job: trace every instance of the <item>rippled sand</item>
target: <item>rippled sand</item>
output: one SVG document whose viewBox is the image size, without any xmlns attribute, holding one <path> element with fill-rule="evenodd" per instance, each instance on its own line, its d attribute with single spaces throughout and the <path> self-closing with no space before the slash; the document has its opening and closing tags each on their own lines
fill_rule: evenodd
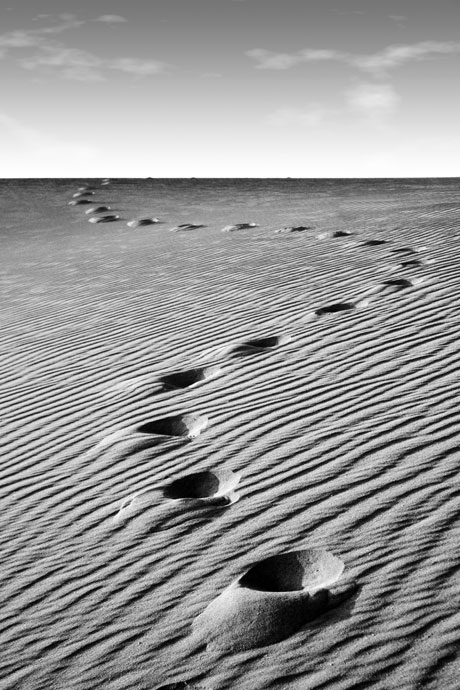
<svg viewBox="0 0 460 690">
<path fill-rule="evenodd" d="M 458 690 L 460 489 L 459 284 L 460 182 L 454 180 L 357 182 L 261 181 L 109 181 L 91 180 L 91 205 L 107 205 L 118 218 L 111 223 L 89 224 L 86 204 L 68 205 L 85 180 L 1 182 L 3 307 L 0 392 L 2 406 L 0 628 L 1 690 L 57 690 L 191 688 L 206 690 L 368 690 Z M 295 559 L 284 553 L 324 553 L 337 568 L 337 581 L 310 574 L 300 595 Z M 250 588 L 255 613 L 235 615 L 234 589 L 263 562 L 263 583 Z M 130 218 L 161 218 L 159 223 L 127 227 Z M 290 612 L 279 632 L 273 624 L 280 610 Z M 219 644 L 214 620 L 223 626 L 228 644 Z M 283 569 L 275 583 L 264 561 Z M 239 232 L 221 232 L 243 221 Z M 186 225 L 192 232 L 169 232 Z"/>
</svg>

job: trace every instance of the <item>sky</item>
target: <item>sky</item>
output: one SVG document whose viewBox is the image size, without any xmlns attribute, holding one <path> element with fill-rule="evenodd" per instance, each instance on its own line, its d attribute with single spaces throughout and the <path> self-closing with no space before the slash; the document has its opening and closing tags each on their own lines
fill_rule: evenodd
<svg viewBox="0 0 460 690">
<path fill-rule="evenodd" d="M 305 177 L 423 177 L 460 176 L 460 0 L 210 0 L 33 0 L 4 0 L 0 9 L 0 66 L 2 90 L 0 105 L 0 177 Z"/>
</svg>

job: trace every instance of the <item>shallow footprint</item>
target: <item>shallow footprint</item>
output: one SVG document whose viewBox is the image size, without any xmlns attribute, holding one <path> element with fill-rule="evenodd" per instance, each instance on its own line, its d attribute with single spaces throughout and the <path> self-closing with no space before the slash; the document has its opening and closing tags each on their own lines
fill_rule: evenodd
<svg viewBox="0 0 460 690">
<path fill-rule="evenodd" d="M 231 232 L 240 230 L 253 228 L 258 227 L 259 227 L 258 224 L 251 222 L 242 222 L 244 223 L 239 223 L 232 225 L 228 225 L 223 228 L 222 227 L 222 232 Z"/>
<path fill-rule="evenodd" d="M 355 232 L 346 230 L 336 230 L 338 231 L 333 231 L 332 233 L 326 232 L 322 233 L 316 237 L 318 239 L 339 238 L 344 237 L 348 237 L 353 235 L 356 234 Z"/>
<path fill-rule="evenodd" d="M 402 268 L 416 268 L 435 263 L 435 259 L 413 259 L 402 262 L 398 265 Z"/>
<path fill-rule="evenodd" d="M 382 282 L 369 290 L 366 294 L 369 299 L 377 295 L 386 296 L 414 286 L 419 284 L 423 281 L 423 277 L 411 280 L 402 278 L 389 279 Z"/>
<path fill-rule="evenodd" d="M 99 223 L 112 222 L 118 220 L 119 220 L 120 216 L 118 215 L 112 214 L 110 215 L 94 217 L 89 218 L 89 222 L 94 224 L 95 223 Z"/>
<path fill-rule="evenodd" d="M 209 365 L 211 366 L 200 367 L 164 375 L 159 378 L 160 383 L 163 385 L 163 390 L 185 389 L 199 383 L 215 377 L 221 372 L 221 367 L 218 365 Z"/>
<path fill-rule="evenodd" d="M 107 206 L 102 205 L 100 206 L 91 207 L 85 211 L 85 214 L 96 213 L 100 213 L 105 212 L 111 210 L 111 206 Z"/>
<path fill-rule="evenodd" d="M 94 203 L 94 202 L 88 199 L 84 198 L 80 199 L 75 199 L 68 202 L 68 205 L 74 206 L 83 205 Z"/>
<path fill-rule="evenodd" d="M 230 351 L 231 356 L 241 356 L 264 352 L 273 350 L 291 341 L 292 337 L 287 334 L 281 334 L 283 335 L 270 336 L 263 338 L 257 338 L 248 340 L 234 347 Z"/>
<path fill-rule="evenodd" d="M 281 234 L 288 233 L 297 233 L 302 232 L 313 229 L 312 226 L 288 226 L 275 230 L 275 233 Z"/>
<path fill-rule="evenodd" d="M 90 196 L 94 195 L 96 193 L 94 191 L 86 190 L 82 190 L 84 191 L 79 191 L 73 194 L 73 198 L 77 198 L 81 197 Z"/>
<path fill-rule="evenodd" d="M 389 243 L 388 242 L 388 240 L 371 239 L 363 242 L 359 245 L 357 246 L 370 247 L 378 246 Z"/>
<path fill-rule="evenodd" d="M 396 248 L 391 250 L 391 253 L 398 254 L 404 256 L 408 256 L 412 255 L 417 254 L 422 251 L 426 250 L 426 249 L 425 245 L 421 247 L 416 248 L 410 247 L 406 247 Z"/>
<path fill-rule="evenodd" d="M 160 223 L 159 219 L 155 217 L 151 217 L 147 218 L 133 219 L 127 222 L 127 226 L 135 228 L 137 227 L 150 225 Z"/>
<path fill-rule="evenodd" d="M 198 229 L 206 227 L 206 225 L 202 224 L 182 224 L 171 228 L 170 232 L 174 232 L 189 231 Z"/>
</svg>

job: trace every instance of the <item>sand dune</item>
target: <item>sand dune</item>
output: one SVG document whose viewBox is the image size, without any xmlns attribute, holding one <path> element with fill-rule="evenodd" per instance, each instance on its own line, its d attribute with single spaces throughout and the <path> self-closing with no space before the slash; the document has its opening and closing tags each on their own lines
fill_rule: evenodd
<svg viewBox="0 0 460 690">
<path fill-rule="evenodd" d="M 460 394 L 459 389 L 458 181 L 160 181 L 113 180 L 102 195 L 101 181 L 84 180 L 97 191 L 98 204 L 111 204 L 123 220 L 91 229 L 85 207 L 69 208 L 68 201 L 83 181 L 4 181 L 0 186 L 5 227 L 2 255 L 5 287 L 1 353 L 2 379 L 1 549 L 0 686 L 6 690 L 156 689 L 161 688 L 307 690 L 436 690 L 458 689 L 458 583 Z M 132 232 L 125 221 L 151 215 L 153 194 L 161 225 Z M 258 232 L 220 232 L 240 218 L 254 219 Z M 192 218 L 204 224 L 199 232 L 169 232 Z M 309 227 L 301 232 L 274 232 L 301 224 Z"/>
</svg>

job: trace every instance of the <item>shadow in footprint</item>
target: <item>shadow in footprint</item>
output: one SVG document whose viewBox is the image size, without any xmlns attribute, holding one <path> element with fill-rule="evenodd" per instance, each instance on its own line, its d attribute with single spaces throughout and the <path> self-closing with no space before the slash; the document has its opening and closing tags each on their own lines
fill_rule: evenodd
<svg viewBox="0 0 460 690">
<path fill-rule="evenodd" d="M 346 237 L 356 234 L 352 231 L 344 230 L 333 231 L 332 236 L 334 238 Z"/>
<path fill-rule="evenodd" d="M 171 232 L 191 231 L 194 230 L 206 227 L 206 225 L 202 224 L 182 224 L 171 228 Z"/>
<path fill-rule="evenodd" d="M 94 203 L 93 201 L 85 198 L 81 199 L 78 199 L 72 200 L 68 202 L 68 205 L 73 206 L 87 205 L 88 204 Z"/>
<path fill-rule="evenodd" d="M 120 216 L 115 214 L 110 214 L 112 215 L 99 216 L 95 216 L 88 219 L 88 222 L 93 224 L 102 223 L 112 222 L 116 221 L 120 219 Z"/>
<path fill-rule="evenodd" d="M 340 303 L 334 303 L 320 308 L 315 311 L 316 316 L 320 316 L 342 312 L 346 311 L 348 312 L 356 309 L 356 304 L 351 302 L 344 302 Z"/>
<path fill-rule="evenodd" d="M 271 336 L 263 338 L 250 339 L 234 347 L 230 351 L 230 356 L 236 357 L 272 351 L 273 350 L 288 343 L 292 339 L 290 335 L 284 334 L 283 335 Z"/>
<path fill-rule="evenodd" d="M 221 372 L 221 367 L 218 365 L 210 365 L 210 366 L 194 368 L 189 370 L 181 371 L 165 375 L 160 377 L 159 381 L 162 385 L 160 392 L 188 388 L 199 383 L 215 377 Z"/>
<path fill-rule="evenodd" d="M 85 214 L 96 213 L 100 213 L 112 210 L 110 206 L 100 205 L 101 206 L 97 206 L 89 208 L 90 209 L 85 210 Z"/>
<path fill-rule="evenodd" d="M 146 218 L 134 219 L 127 222 L 127 226 L 130 227 L 135 228 L 160 223 L 159 219 L 155 217 L 150 217 L 152 218 Z"/>
<path fill-rule="evenodd" d="M 412 255 L 417 254 L 426 249 L 426 247 L 412 248 L 414 247 L 402 247 L 400 248 L 396 248 L 391 250 L 391 254 L 392 253 L 404 256 L 408 256 Z"/>
<path fill-rule="evenodd" d="M 222 232 L 232 232 L 240 230 L 249 229 L 257 227 L 259 227 L 258 224 L 251 222 L 242 222 L 244 223 L 239 223 L 232 225 L 228 225 L 223 228 L 222 227 Z"/>
<path fill-rule="evenodd" d="M 358 246 L 367 247 L 372 247 L 379 246 L 385 244 L 389 243 L 388 242 L 387 240 L 371 239 L 363 242 Z"/>
<path fill-rule="evenodd" d="M 275 233 L 281 234 L 290 233 L 298 233 L 307 231 L 312 229 L 312 226 L 288 226 L 275 230 Z"/>
</svg>

